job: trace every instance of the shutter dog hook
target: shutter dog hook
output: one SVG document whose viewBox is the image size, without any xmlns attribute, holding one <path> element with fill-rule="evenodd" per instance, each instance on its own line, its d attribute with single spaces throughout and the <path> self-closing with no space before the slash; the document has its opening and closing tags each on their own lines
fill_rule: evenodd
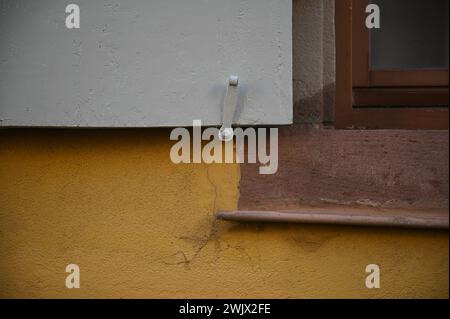
<svg viewBox="0 0 450 319">
<path fill-rule="evenodd" d="M 224 104 L 222 115 L 222 125 L 219 131 L 218 135 L 221 141 L 227 142 L 233 140 L 234 134 L 232 126 L 233 119 L 235 112 L 237 104 L 239 77 L 235 75 L 230 75 L 228 83 L 228 87 L 225 99 Z"/>
</svg>

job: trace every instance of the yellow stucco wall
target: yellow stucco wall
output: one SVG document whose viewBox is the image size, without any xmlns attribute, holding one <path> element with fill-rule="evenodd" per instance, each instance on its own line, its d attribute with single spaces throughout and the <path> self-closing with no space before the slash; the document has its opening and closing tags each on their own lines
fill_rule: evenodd
<svg viewBox="0 0 450 319">
<path fill-rule="evenodd" d="M 340 297 L 448 297 L 448 233 L 435 231 L 282 225 L 239 225 L 214 221 L 213 214 L 217 209 L 236 209 L 239 193 L 239 165 L 175 165 L 170 162 L 168 130 L 77 131 L 61 130 L 1 130 L 0 135 L 0 297 L 259 297 Z M 375 262 L 381 266 L 381 290 L 365 289 L 365 265 Z M 81 289 L 65 289 L 65 265 L 75 263 L 81 267 Z"/>
</svg>

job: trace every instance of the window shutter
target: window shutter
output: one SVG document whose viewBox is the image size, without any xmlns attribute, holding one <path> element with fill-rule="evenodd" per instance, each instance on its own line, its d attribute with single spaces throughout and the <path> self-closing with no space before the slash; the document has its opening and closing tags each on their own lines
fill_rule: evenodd
<svg viewBox="0 0 450 319">
<path fill-rule="evenodd" d="M 230 74 L 239 76 L 237 107 L 233 122 L 239 125 L 272 125 L 292 123 L 292 0 L 251 0 L 247 1 L 229 0 L 169 0 L 77 1 L 80 8 L 80 28 L 67 29 L 66 23 L 65 2 L 24 0 L 2 2 L 0 13 L 0 126 L 89 127 L 159 127 L 192 126 L 193 120 L 201 120 L 203 125 L 221 125 L 222 111 Z"/>
</svg>

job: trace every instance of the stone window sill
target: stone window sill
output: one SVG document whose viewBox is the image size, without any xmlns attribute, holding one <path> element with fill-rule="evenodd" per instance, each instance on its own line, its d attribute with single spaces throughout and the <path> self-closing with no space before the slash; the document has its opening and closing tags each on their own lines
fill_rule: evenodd
<svg viewBox="0 0 450 319">
<path fill-rule="evenodd" d="M 293 211 L 245 211 L 219 212 L 216 217 L 221 220 L 240 222 L 279 223 L 320 224 L 358 226 L 411 228 L 434 229 L 448 230 L 449 226 L 449 215 L 448 210 L 422 211 L 393 210 L 381 209 L 331 208 L 306 208 Z"/>
</svg>

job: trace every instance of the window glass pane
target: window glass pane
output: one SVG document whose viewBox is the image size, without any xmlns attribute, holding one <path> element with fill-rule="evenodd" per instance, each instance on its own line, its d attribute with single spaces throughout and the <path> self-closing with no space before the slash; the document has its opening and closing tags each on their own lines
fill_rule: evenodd
<svg viewBox="0 0 450 319">
<path fill-rule="evenodd" d="M 413 69 L 436 68 L 448 68 L 448 53 L 449 37 L 448 33 L 449 15 L 449 0 L 377 0 L 371 2 L 379 5 L 381 12 L 381 29 L 371 29 L 371 69 Z"/>
</svg>

